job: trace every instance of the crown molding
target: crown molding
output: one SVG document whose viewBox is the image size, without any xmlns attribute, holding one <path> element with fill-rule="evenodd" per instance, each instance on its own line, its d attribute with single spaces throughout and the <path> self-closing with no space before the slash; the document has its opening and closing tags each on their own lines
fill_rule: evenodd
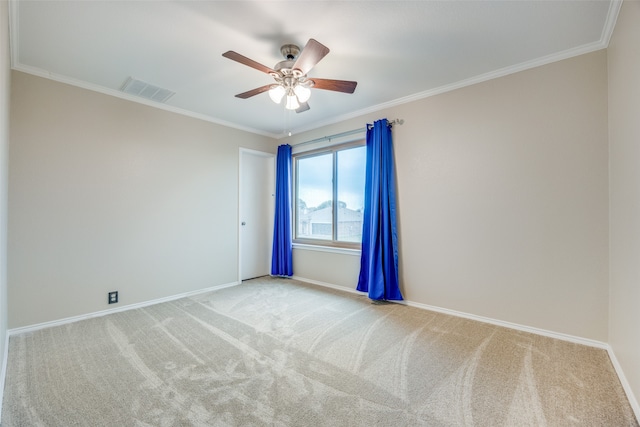
<svg viewBox="0 0 640 427">
<path fill-rule="evenodd" d="M 227 127 L 272 138 L 277 139 L 278 135 L 215 118 L 204 114 L 194 112 L 162 103 L 156 102 L 142 98 L 127 94 L 123 92 L 69 77 L 64 76 L 34 67 L 17 64 L 12 67 L 14 70 L 55 81 L 77 87 L 111 96 L 144 105 L 185 116 L 205 121 Z"/>
<path fill-rule="evenodd" d="M 279 135 L 225 121 L 211 116 L 186 110 L 161 103 L 151 101 L 138 97 L 127 94 L 123 92 L 54 73 L 35 67 L 25 65 L 20 63 L 18 54 L 19 48 L 19 13 L 18 2 L 21 0 L 9 0 L 9 37 L 11 69 L 18 71 L 96 92 L 159 109 L 235 129 L 276 139 L 280 136 Z"/>
<path fill-rule="evenodd" d="M 607 48 L 608 46 L 616 25 L 620 10 L 622 6 L 623 0 L 612 0 L 609 9 L 607 17 L 603 30 L 600 41 L 604 47 L 602 48 Z"/>
<path fill-rule="evenodd" d="M 446 85 L 430 89 L 335 117 L 306 126 L 292 129 L 292 133 L 302 133 L 363 116 L 451 91 L 523 71 L 607 48 L 612 35 L 623 0 L 611 0 L 606 20 L 599 40 L 595 42 L 545 56 L 529 61 L 486 73 Z M 53 73 L 34 67 L 27 66 L 19 62 L 18 57 L 19 36 L 18 25 L 18 0 L 9 0 L 11 66 L 15 70 L 116 97 L 182 115 L 206 121 L 227 127 L 268 137 L 278 140 L 289 137 L 284 134 L 276 134 L 226 121 L 207 115 L 190 111 L 165 104 L 157 103 L 126 94 L 122 92 Z"/>
<path fill-rule="evenodd" d="M 9 30 L 10 61 L 12 69 L 18 62 L 17 55 L 19 43 L 18 38 L 19 31 L 18 30 L 18 8 L 16 4 L 18 0 L 8 0 Z"/>
<path fill-rule="evenodd" d="M 420 100 L 462 88 L 524 71 L 541 66 L 589 53 L 606 48 L 601 41 L 597 42 L 543 57 L 476 76 L 450 84 L 442 86 L 400 98 L 346 114 L 338 116 L 323 122 L 317 123 L 311 126 L 291 130 L 295 133 L 300 133 L 316 129 L 391 108 Z"/>
<path fill-rule="evenodd" d="M 559 52 L 483 74 L 449 84 L 383 103 L 336 117 L 313 125 L 292 130 L 292 132 L 301 133 L 380 111 L 448 92 L 494 79 L 574 57 L 607 48 L 612 35 L 623 0 L 611 0 L 609 9 L 600 39 L 595 42 Z"/>
</svg>

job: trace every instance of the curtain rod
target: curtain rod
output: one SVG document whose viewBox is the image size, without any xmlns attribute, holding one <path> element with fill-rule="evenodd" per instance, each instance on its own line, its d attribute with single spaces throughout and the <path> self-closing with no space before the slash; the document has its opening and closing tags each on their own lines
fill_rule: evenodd
<svg viewBox="0 0 640 427">
<path fill-rule="evenodd" d="M 333 139 L 337 138 L 351 135 L 364 132 L 369 129 L 372 125 L 367 124 L 366 127 L 352 130 L 339 133 L 327 136 L 322 137 L 292 145 L 292 147 L 296 147 L 304 145 L 323 141 L 327 140 L 331 141 Z M 404 119 L 394 119 L 388 122 L 388 126 L 392 126 L 395 124 L 401 125 L 404 123 Z"/>
<path fill-rule="evenodd" d="M 394 124 L 398 124 L 400 125 L 404 123 L 404 119 L 394 119 L 390 121 L 388 121 L 387 125 L 388 127 L 392 127 Z M 369 129 L 373 128 L 373 124 L 367 124 L 365 129 Z"/>
</svg>

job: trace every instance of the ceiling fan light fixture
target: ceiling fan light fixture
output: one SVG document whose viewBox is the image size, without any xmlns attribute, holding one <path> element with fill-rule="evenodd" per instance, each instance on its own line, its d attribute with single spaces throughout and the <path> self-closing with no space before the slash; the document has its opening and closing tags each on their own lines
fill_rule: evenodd
<svg viewBox="0 0 640 427">
<path fill-rule="evenodd" d="M 286 100 L 286 104 L 285 108 L 290 110 L 294 110 L 299 109 L 300 105 L 296 96 L 292 89 L 287 94 Z"/>
<path fill-rule="evenodd" d="M 270 88 L 268 92 L 270 97 L 274 103 L 279 104 L 284 96 L 286 92 L 285 88 L 281 85 L 275 85 Z"/>
<path fill-rule="evenodd" d="M 299 84 L 294 87 L 294 92 L 297 97 L 297 98 L 300 103 L 304 103 L 308 101 L 310 97 L 311 93 L 311 90 L 307 87 L 300 84 Z"/>
</svg>

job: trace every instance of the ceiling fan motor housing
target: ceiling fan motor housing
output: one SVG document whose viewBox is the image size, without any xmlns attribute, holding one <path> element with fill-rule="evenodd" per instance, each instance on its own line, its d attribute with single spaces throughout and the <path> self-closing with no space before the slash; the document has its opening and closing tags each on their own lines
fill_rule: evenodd
<svg viewBox="0 0 640 427">
<path fill-rule="evenodd" d="M 288 73 L 286 72 L 292 70 L 293 65 L 295 64 L 295 60 L 285 60 L 279 62 L 275 65 L 274 70 L 283 74 L 284 74 Z"/>
<path fill-rule="evenodd" d="M 280 50 L 285 60 L 278 62 L 273 69 L 276 73 L 271 73 L 277 84 L 284 86 L 286 88 L 293 88 L 298 85 L 302 85 L 308 88 L 313 86 L 313 82 L 307 79 L 299 70 L 293 69 L 297 58 L 300 53 L 300 49 L 297 45 L 291 44 L 284 44 Z"/>
<path fill-rule="evenodd" d="M 298 56 L 300 52 L 300 48 L 296 45 L 290 44 L 285 44 L 280 48 L 281 53 L 286 60 L 291 61 L 295 60 Z"/>
</svg>

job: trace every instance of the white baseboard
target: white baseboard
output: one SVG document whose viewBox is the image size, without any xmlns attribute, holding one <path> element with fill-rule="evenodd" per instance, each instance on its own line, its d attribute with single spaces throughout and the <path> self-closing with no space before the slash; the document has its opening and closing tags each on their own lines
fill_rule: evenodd
<svg viewBox="0 0 640 427">
<path fill-rule="evenodd" d="M 406 301 L 393 301 L 393 302 L 422 309 L 441 313 L 495 325 L 561 340 L 606 350 L 631 406 L 637 420 L 640 420 L 640 406 L 628 382 L 611 346 L 607 343 L 557 332 L 542 329 L 480 316 L 458 311 L 405 300 Z M 367 295 L 356 290 L 323 282 L 296 276 L 291 277 L 304 282 L 360 295 Z"/>
<path fill-rule="evenodd" d="M 422 309 L 441 313 L 526 332 L 606 350 L 636 417 L 640 421 L 640 406 L 610 345 L 599 341 L 579 337 L 485 317 L 443 308 L 405 300 L 398 303 Z M 151 305 L 175 300 L 229 287 L 239 285 L 239 281 L 207 288 L 120 307 L 38 324 L 25 327 L 11 329 L 7 331 L 0 375 L 0 423 L 2 416 L 2 402 L 6 376 L 8 357 L 9 339 L 11 335 L 38 330 L 51 327 L 75 322 L 86 319 L 144 307 Z M 367 295 L 357 290 L 294 275 L 292 279 L 357 295 Z"/>
<path fill-rule="evenodd" d="M 5 339 L 5 343 L 4 350 L 2 358 L 2 367 L 0 373 L 0 426 L 2 421 L 2 405 L 5 386 L 6 373 L 7 369 L 8 356 L 9 340 L 9 335 L 7 332 Z"/>
<path fill-rule="evenodd" d="M 35 331 L 51 327 L 72 323 L 91 318 L 103 316 L 115 313 L 144 307 L 156 304 L 175 300 L 225 288 L 238 285 L 241 282 L 232 282 L 226 284 L 218 285 L 202 289 L 169 296 L 139 303 L 131 304 L 116 308 L 104 310 L 47 322 L 11 329 L 7 331 L 7 338 L 12 335 Z"/>
<path fill-rule="evenodd" d="M 359 295 L 365 295 L 367 294 L 356 290 L 357 289 L 352 289 L 341 286 L 319 281 L 298 276 L 294 275 L 291 278 L 296 280 L 325 287 L 342 291 Z"/>
<path fill-rule="evenodd" d="M 241 284 L 239 282 L 234 282 L 183 293 L 157 299 L 129 305 L 71 317 L 62 319 L 8 330 L 6 334 L 6 339 L 2 361 L 2 367 L 0 373 L 0 424 L 2 419 L 2 409 L 3 395 L 5 387 L 6 374 L 8 359 L 9 340 L 10 336 L 33 331 L 75 322 L 87 319 L 144 307 L 164 302 L 171 301 L 233 286 Z"/>
<path fill-rule="evenodd" d="M 608 349 L 608 344 L 598 341 L 556 332 L 490 318 L 444 308 L 415 302 L 407 300 L 401 301 L 389 301 L 391 302 L 450 315 L 504 327 L 549 337 L 602 349 Z M 304 282 L 360 295 L 366 295 L 366 293 L 328 283 L 297 276 L 291 278 Z"/>
<path fill-rule="evenodd" d="M 608 355 L 633 411 L 636 419 L 640 421 L 640 406 L 635 396 L 620 364 L 617 359 L 611 346 L 607 343 L 589 339 L 537 328 L 498 320 L 456 311 L 428 305 L 407 301 L 407 305 L 452 315 L 508 328 L 522 331 L 579 344 L 606 350 Z"/>
<path fill-rule="evenodd" d="M 570 342 L 603 349 L 607 349 L 608 345 L 604 342 L 552 331 L 515 323 L 495 319 L 444 308 L 410 301 L 399 302 L 411 306 L 427 310 L 464 318 L 503 327 L 557 339 Z"/>
<path fill-rule="evenodd" d="M 640 421 L 640 405 L 634 394 L 632 389 L 617 358 L 613 349 L 610 345 L 607 345 L 607 350 L 609 357 L 616 372 L 634 413 L 636 418 L 636 420 Z"/>
</svg>

